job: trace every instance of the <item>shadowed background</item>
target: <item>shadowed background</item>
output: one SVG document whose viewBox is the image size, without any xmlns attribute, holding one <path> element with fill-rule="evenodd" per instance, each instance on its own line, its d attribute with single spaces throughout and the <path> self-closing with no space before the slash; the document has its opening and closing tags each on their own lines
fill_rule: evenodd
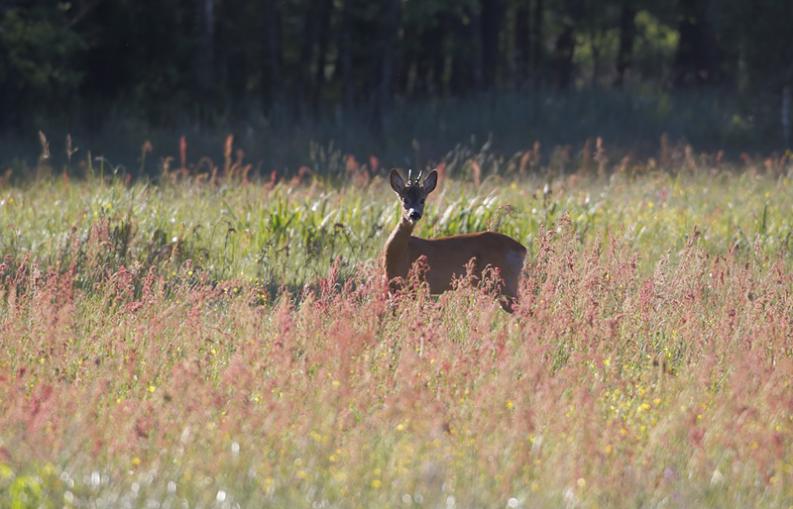
<svg viewBox="0 0 793 509">
<path fill-rule="evenodd" d="M 778 151 L 790 145 L 790 89 L 793 82 L 793 4 L 776 0 L 677 0 L 672 2 L 559 0 L 263 0 L 117 0 L 0 0 L 0 163 L 23 173 L 40 154 L 37 130 L 47 133 L 54 162 L 65 158 L 64 136 L 70 132 L 83 157 L 88 149 L 133 172 L 147 171 L 140 159 L 140 147 L 149 140 L 152 161 L 176 154 L 179 136 L 187 136 L 194 157 L 209 155 L 220 160 L 225 136 L 230 133 L 258 169 L 284 169 L 312 163 L 311 143 L 366 157 L 374 153 L 389 165 L 425 165 L 439 160 L 461 140 L 477 148 L 491 138 L 494 150 L 506 155 L 539 141 L 546 147 L 583 144 L 587 138 L 601 136 L 616 151 L 646 154 L 657 152 L 660 135 L 710 151 L 726 149 L 728 153 Z"/>
</svg>

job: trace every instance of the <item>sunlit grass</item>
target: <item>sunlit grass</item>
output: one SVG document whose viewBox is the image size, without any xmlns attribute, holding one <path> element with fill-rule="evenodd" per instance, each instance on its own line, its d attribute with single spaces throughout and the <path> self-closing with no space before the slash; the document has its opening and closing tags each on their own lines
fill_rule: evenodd
<svg viewBox="0 0 793 509">
<path fill-rule="evenodd" d="M 337 188 L 319 179 L 298 184 L 178 181 L 160 184 L 54 178 L 0 189 L 0 506 L 189 507 L 480 507 L 789 506 L 793 501 L 793 275 L 793 180 L 783 172 L 699 170 L 678 173 L 616 174 L 610 178 L 578 175 L 552 180 L 492 176 L 477 186 L 466 180 L 446 179 L 431 199 L 417 234 L 430 237 L 491 228 L 512 235 L 531 248 L 517 313 L 506 316 L 487 294 L 467 287 L 433 299 L 418 291 L 388 302 L 379 270 L 379 252 L 398 215 L 395 198 L 381 179 Z"/>
<path fill-rule="evenodd" d="M 48 266 L 80 263 L 92 242 L 109 270 L 124 266 L 144 271 L 153 266 L 177 270 L 189 258 L 193 267 L 215 279 L 241 278 L 270 284 L 298 286 L 323 276 L 338 257 L 346 274 L 354 273 L 356 264 L 376 258 L 398 214 L 392 194 L 378 178 L 364 187 L 328 187 L 318 181 L 304 187 L 226 184 L 218 186 L 190 182 L 162 185 L 95 181 L 71 183 L 56 179 L 0 191 L 0 248 L 5 255 L 30 257 Z M 681 248 L 694 231 L 700 232 L 705 247 L 713 252 L 759 249 L 766 254 L 787 253 L 792 249 L 793 183 L 790 178 L 763 175 L 703 172 L 695 175 L 673 176 L 661 173 L 635 178 L 616 175 L 609 180 L 573 177 L 557 181 L 547 191 L 542 181 L 489 179 L 480 187 L 448 180 L 428 203 L 428 212 L 417 233 L 429 237 L 495 228 L 532 246 L 542 225 L 552 226 L 563 216 L 570 218 L 581 241 L 618 237 L 643 253 L 642 262 L 652 263 L 661 256 Z"/>
</svg>

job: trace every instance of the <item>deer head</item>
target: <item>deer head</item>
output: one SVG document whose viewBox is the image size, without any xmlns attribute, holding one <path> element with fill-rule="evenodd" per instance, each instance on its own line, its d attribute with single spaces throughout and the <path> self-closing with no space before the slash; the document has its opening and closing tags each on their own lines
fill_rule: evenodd
<svg viewBox="0 0 793 509">
<path fill-rule="evenodd" d="M 390 175 L 390 184 L 395 193 L 399 196 L 402 204 L 402 215 L 403 219 L 411 224 L 415 224 L 423 215 L 423 210 L 426 197 L 434 190 L 437 184 L 437 171 L 433 171 L 422 181 L 422 172 L 414 179 L 412 175 L 412 170 L 409 170 L 407 183 L 395 168 Z"/>
</svg>

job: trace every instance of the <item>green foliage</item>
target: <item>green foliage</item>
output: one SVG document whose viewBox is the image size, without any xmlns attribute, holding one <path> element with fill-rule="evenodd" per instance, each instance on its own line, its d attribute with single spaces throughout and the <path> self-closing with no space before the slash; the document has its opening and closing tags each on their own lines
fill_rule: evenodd
<svg viewBox="0 0 793 509">
<path fill-rule="evenodd" d="M 785 84 L 790 85 L 793 81 L 793 32 L 790 28 L 790 21 L 793 17 L 793 5 L 789 2 L 782 2 L 774 0 L 764 0 L 753 2 L 746 2 L 734 0 L 724 3 L 724 11 L 716 19 L 717 26 L 737 47 L 730 49 L 738 55 L 739 61 L 751 71 L 738 78 L 753 90 L 767 91 L 769 87 L 775 91 Z M 750 18 L 752 23 L 746 23 Z"/>
<path fill-rule="evenodd" d="M 0 12 L 0 82 L 5 83 L 0 89 L 5 97 L 0 100 L 0 104 L 8 114 L 30 108 L 32 112 L 43 113 L 42 105 L 50 109 L 61 101 L 61 106 L 69 104 L 84 76 L 84 71 L 75 66 L 77 54 L 86 47 L 82 36 L 64 23 L 65 15 L 60 8 L 11 8 Z"/>
<path fill-rule="evenodd" d="M 269 129 L 310 128 L 320 119 L 337 125 L 341 113 L 346 123 L 361 121 L 363 131 L 373 130 L 380 142 L 389 139 L 386 130 L 403 106 L 428 101 L 476 98 L 482 111 L 490 107 L 481 95 L 531 95 L 540 104 L 545 94 L 568 85 L 589 93 L 624 83 L 628 99 L 697 83 L 744 100 L 742 114 L 756 117 L 759 124 L 778 124 L 777 96 L 781 87 L 793 80 L 789 2 L 731 0 L 718 5 L 712 0 L 670 3 L 610 1 L 524 0 L 481 1 L 417 0 L 384 2 L 279 0 L 255 3 L 236 0 L 80 1 L 33 0 L 0 7 L 0 96 L 5 114 L 3 130 L 38 129 L 47 117 L 65 124 L 97 130 L 107 124 L 142 124 L 146 127 L 199 126 L 265 126 Z M 437 129 L 438 123 L 428 120 L 426 128 Z M 416 138 L 420 125 L 406 134 Z"/>
<path fill-rule="evenodd" d="M 40 507 L 43 501 L 42 494 L 42 489 L 40 480 L 34 477 L 28 476 L 20 476 L 15 479 L 11 485 L 8 491 L 11 509 L 30 509 Z"/>
</svg>

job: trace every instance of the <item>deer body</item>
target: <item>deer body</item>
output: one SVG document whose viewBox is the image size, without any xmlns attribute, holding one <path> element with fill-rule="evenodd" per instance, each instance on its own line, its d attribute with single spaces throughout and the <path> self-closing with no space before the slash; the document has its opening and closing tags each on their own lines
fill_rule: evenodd
<svg viewBox="0 0 793 509">
<path fill-rule="evenodd" d="M 385 254 L 386 275 L 392 290 L 398 288 L 399 278 L 406 278 L 412 266 L 419 258 L 424 257 L 428 267 L 425 277 L 431 294 L 443 293 L 450 288 L 454 279 L 466 275 L 469 262 L 473 261 L 474 275 L 478 277 L 489 267 L 497 271 L 503 282 L 501 290 L 501 304 L 505 310 L 510 311 L 517 297 L 518 285 L 527 249 L 514 239 L 496 232 L 483 232 L 432 239 L 424 239 L 412 236 L 415 223 L 422 216 L 424 199 L 435 187 L 438 175 L 433 171 L 421 186 L 411 179 L 406 186 L 394 169 L 391 180 L 392 186 L 403 201 L 403 216 L 386 243 Z"/>
</svg>

